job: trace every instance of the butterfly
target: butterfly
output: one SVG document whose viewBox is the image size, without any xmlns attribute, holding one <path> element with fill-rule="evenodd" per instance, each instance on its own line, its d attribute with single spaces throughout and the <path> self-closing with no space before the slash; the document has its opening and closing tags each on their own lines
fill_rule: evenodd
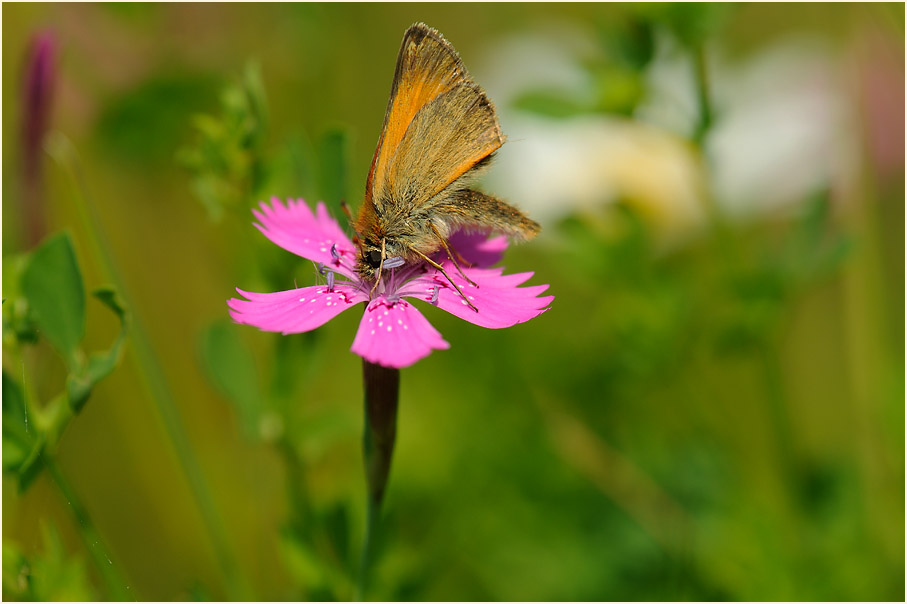
<svg viewBox="0 0 907 604">
<path fill-rule="evenodd" d="M 457 255 L 448 242 L 450 235 L 461 229 L 479 230 L 502 233 L 514 240 L 529 240 L 539 232 L 540 226 L 507 202 L 476 190 L 474 185 L 505 140 L 493 104 L 481 87 L 474 82 L 453 46 L 436 30 L 418 22 L 405 32 L 399 53 L 381 135 L 370 167 L 363 204 L 353 224 L 359 249 L 357 271 L 362 278 L 378 285 L 383 269 L 424 261 L 439 270 L 462 296 L 462 292 L 439 263 L 430 257 L 442 248 L 456 267 L 460 269 Z"/>
</svg>

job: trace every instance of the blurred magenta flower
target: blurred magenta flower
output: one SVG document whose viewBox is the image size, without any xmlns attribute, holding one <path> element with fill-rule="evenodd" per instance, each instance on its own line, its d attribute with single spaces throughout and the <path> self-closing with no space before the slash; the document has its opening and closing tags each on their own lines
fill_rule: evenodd
<svg viewBox="0 0 907 604">
<path fill-rule="evenodd" d="M 57 44 L 55 37 L 50 31 L 37 33 L 32 37 L 24 66 L 22 91 L 22 165 L 24 176 L 23 215 L 26 221 L 27 245 L 35 245 L 43 234 L 44 226 L 43 214 L 41 204 L 42 190 L 41 167 L 41 147 L 49 125 L 56 75 L 56 66 Z"/>
<path fill-rule="evenodd" d="M 237 322 L 284 334 L 298 333 L 315 329 L 355 304 L 367 303 L 351 350 L 371 363 L 393 368 L 409 366 L 437 349 L 447 349 L 449 345 L 424 317 L 407 299 L 420 299 L 482 327 L 503 328 L 527 321 L 545 312 L 554 296 L 540 296 L 549 285 L 517 287 L 531 277 L 532 273 L 503 275 L 503 268 L 487 268 L 499 261 L 508 243 L 504 236 L 489 238 L 479 234 L 458 233 L 451 238 L 451 245 L 472 267 L 463 267 L 463 273 L 477 285 L 472 285 L 457 272 L 452 263 L 442 252 L 435 257 L 479 311 L 474 311 L 438 270 L 423 263 L 390 268 L 387 260 L 381 282 L 372 296 L 372 283 L 362 281 L 355 269 L 359 251 L 320 202 L 314 214 L 303 200 L 290 200 L 286 206 L 274 197 L 270 206 L 263 202 L 253 213 L 259 222 L 256 226 L 270 240 L 285 249 L 317 263 L 327 280 L 326 284 L 270 293 L 256 293 L 237 290 L 246 300 L 234 298 L 228 301 L 231 317 Z"/>
<path fill-rule="evenodd" d="M 42 32 L 34 35 L 31 42 L 24 71 L 23 96 L 23 122 L 24 164 L 27 175 L 34 176 L 38 171 L 40 149 L 44 134 L 47 130 L 54 85 L 55 71 L 56 42 L 52 32 Z"/>
</svg>

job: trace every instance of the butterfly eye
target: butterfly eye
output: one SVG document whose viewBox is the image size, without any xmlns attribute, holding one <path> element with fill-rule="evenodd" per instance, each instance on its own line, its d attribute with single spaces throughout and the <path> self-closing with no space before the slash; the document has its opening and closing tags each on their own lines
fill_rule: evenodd
<svg viewBox="0 0 907 604">
<path fill-rule="evenodd" d="M 369 250 L 365 255 L 365 259 L 368 265 L 372 268 L 378 268 L 381 262 L 381 252 L 377 250 Z"/>
</svg>

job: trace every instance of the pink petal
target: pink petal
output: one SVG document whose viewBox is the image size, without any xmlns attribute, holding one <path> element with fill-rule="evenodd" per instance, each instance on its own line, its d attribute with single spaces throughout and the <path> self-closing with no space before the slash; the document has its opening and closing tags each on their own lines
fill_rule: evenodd
<svg viewBox="0 0 907 604">
<path fill-rule="evenodd" d="M 519 287 L 517 286 L 530 278 L 533 273 L 502 275 L 503 268 L 486 269 L 468 268 L 463 270 L 479 287 L 471 285 L 452 267 L 448 266 L 446 271 L 479 311 L 473 310 L 443 276 L 437 273 L 430 273 L 407 284 L 407 292 L 419 291 L 412 296 L 431 302 L 435 288 L 439 288 L 436 305 L 441 308 L 465 320 L 480 326 L 490 328 L 503 328 L 527 321 L 543 313 L 555 297 L 539 295 L 550 287 L 546 285 Z"/>
<path fill-rule="evenodd" d="M 269 240 L 281 247 L 302 257 L 334 267 L 339 272 L 352 278 L 357 255 L 356 248 L 337 223 L 329 214 L 325 205 L 319 201 L 315 214 L 303 200 L 290 200 L 286 206 L 275 196 L 271 201 L 271 205 L 262 202 L 259 210 L 252 209 L 253 214 L 259 223 L 255 225 Z M 336 251 L 341 254 L 341 259 L 335 259 L 331 253 L 332 245 L 336 245 Z"/>
<path fill-rule="evenodd" d="M 351 306 L 367 300 L 366 295 L 348 283 L 336 283 L 331 293 L 325 284 L 272 293 L 256 293 L 236 290 L 248 300 L 233 298 L 227 301 L 231 317 L 238 323 L 255 326 L 263 330 L 285 334 L 305 332 L 319 327 Z"/>
<path fill-rule="evenodd" d="M 468 262 L 479 267 L 489 267 L 499 263 L 508 245 L 506 236 L 501 235 L 489 239 L 487 233 L 460 231 L 450 237 L 449 242 L 452 249 Z M 446 253 L 442 252 L 446 259 Z"/>
<path fill-rule="evenodd" d="M 411 365 L 431 353 L 432 349 L 448 349 L 449 345 L 417 309 L 405 300 L 389 302 L 383 297 L 372 302 L 364 314 L 351 349 L 355 353 L 369 361 L 386 367 L 399 368 Z"/>
</svg>

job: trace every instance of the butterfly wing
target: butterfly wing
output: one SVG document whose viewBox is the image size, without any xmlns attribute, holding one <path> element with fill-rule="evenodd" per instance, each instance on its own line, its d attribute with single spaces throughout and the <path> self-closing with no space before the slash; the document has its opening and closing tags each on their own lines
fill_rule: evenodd
<svg viewBox="0 0 907 604">
<path fill-rule="evenodd" d="M 383 130 L 372 163 L 367 183 L 365 210 L 372 204 L 382 214 L 391 209 L 406 211 L 428 200 L 502 145 L 504 141 L 493 106 L 480 87 L 472 82 L 466 69 L 453 47 L 435 30 L 421 23 L 409 28 L 405 34 L 398 58 Z"/>
</svg>

